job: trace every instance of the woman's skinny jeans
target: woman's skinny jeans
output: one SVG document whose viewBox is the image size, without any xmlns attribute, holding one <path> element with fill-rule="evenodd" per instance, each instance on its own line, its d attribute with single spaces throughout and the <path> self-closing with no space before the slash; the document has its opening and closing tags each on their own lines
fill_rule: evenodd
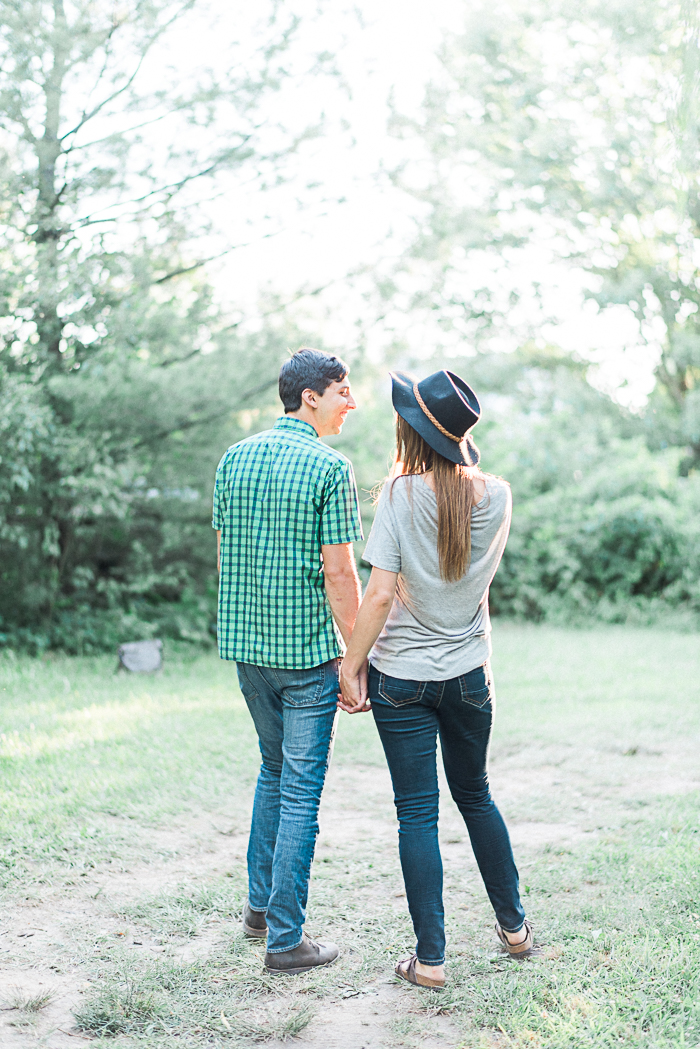
<svg viewBox="0 0 700 1049">
<path fill-rule="evenodd" d="M 473 851 L 490 900 L 501 928 L 514 933 L 521 928 L 525 915 L 519 896 L 519 882 L 507 828 L 490 794 L 487 770 L 488 750 L 493 717 L 494 696 L 489 663 L 448 681 L 414 681 L 389 677 L 370 665 L 369 696 L 391 774 L 399 823 L 399 848 L 408 904 L 417 939 L 417 959 L 428 966 L 444 963 L 445 939 L 442 893 L 443 871 L 438 839 L 438 788 L 435 741 L 439 733 L 445 771 L 451 794 L 467 825 Z"/>
</svg>

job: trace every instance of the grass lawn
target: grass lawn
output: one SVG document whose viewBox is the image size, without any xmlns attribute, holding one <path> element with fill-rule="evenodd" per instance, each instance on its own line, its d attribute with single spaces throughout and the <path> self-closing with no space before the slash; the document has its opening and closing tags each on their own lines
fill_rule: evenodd
<svg viewBox="0 0 700 1049">
<path fill-rule="evenodd" d="M 700 647 L 698 636 L 618 628 L 582 632 L 497 625 L 493 658 L 499 705 L 490 772 L 495 796 L 512 831 L 524 899 L 542 951 L 527 964 L 512 963 L 500 952 L 492 932 L 493 919 L 457 811 L 444 793 L 441 819 L 448 926 L 448 987 L 443 991 L 414 991 L 392 979 L 393 963 L 414 947 L 397 858 L 395 824 L 388 777 L 371 716 L 342 717 L 324 801 L 307 927 L 340 943 L 343 957 L 330 969 L 287 980 L 263 975 L 261 944 L 243 939 L 236 924 L 245 890 L 246 832 L 258 759 L 255 734 L 235 683 L 235 669 L 213 656 L 166 650 L 166 668 L 159 677 L 115 675 L 112 657 L 28 659 L 6 655 L 0 658 L 0 1039 L 2 1047 L 87 1045 L 129 1047 L 280 1045 L 293 1036 L 300 1047 L 568 1047 L 694 1047 L 700 1045 L 700 831 L 699 809 Z"/>
</svg>

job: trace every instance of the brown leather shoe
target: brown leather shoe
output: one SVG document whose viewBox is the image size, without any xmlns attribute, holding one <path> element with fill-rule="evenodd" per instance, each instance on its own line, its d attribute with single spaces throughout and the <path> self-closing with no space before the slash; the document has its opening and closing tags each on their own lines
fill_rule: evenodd
<svg viewBox="0 0 700 1049">
<path fill-rule="evenodd" d="M 252 938 L 265 938 L 267 935 L 267 926 L 265 912 L 253 910 L 250 906 L 247 897 L 243 909 L 242 921 L 243 931 L 246 936 Z"/>
<path fill-rule="evenodd" d="M 306 972 L 316 967 L 329 965 L 337 959 L 340 950 L 335 944 L 315 942 L 304 933 L 302 941 L 297 947 L 288 951 L 273 953 L 267 952 L 265 956 L 265 968 L 269 973 L 294 975 Z"/>
</svg>

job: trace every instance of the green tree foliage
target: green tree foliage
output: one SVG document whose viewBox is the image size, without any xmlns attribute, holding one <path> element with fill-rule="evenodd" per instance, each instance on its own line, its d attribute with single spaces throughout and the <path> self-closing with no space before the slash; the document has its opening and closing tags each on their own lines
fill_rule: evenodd
<svg viewBox="0 0 700 1049">
<path fill-rule="evenodd" d="M 465 361 L 462 367 L 482 388 L 486 419 L 480 436 L 485 468 L 506 477 L 512 484 L 514 503 L 512 530 L 502 565 L 491 589 L 493 612 L 538 621 L 590 623 L 594 619 L 625 623 L 670 622 L 692 628 L 700 621 L 700 475 L 678 476 L 682 450 L 650 451 L 640 420 L 628 415 L 586 381 L 586 369 L 560 354 L 522 351 L 496 369 L 487 358 L 481 369 Z"/>
<path fill-rule="evenodd" d="M 537 619 L 640 621 L 664 618 L 697 625 L 700 608 L 700 474 L 700 284 L 696 270 L 700 241 L 698 4 L 666 1 L 540 0 L 465 6 L 464 30 L 447 38 L 441 52 L 441 73 L 429 87 L 418 119 L 395 115 L 393 132 L 411 143 L 410 158 L 394 177 L 421 205 L 418 236 L 383 291 L 418 317 L 429 316 L 447 331 L 448 365 L 465 376 L 483 396 L 486 420 L 478 429 L 486 468 L 511 480 L 514 496 L 513 528 L 503 563 L 491 591 L 495 612 Z M 646 412 L 635 417 L 589 384 L 589 366 L 543 344 L 542 326 L 562 319 L 542 283 L 565 268 L 601 310 L 624 307 L 636 321 L 639 341 L 657 353 L 656 385 Z M 445 367 L 444 350 L 419 367 Z M 457 357 L 459 344 L 471 347 L 471 356 Z"/>
<path fill-rule="evenodd" d="M 10 644 L 87 650 L 157 633 L 201 642 L 211 637 L 216 582 L 209 517 L 211 484 L 217 459 L 230 443 L 271 424 L 278 410 L 275 376 L 287 346 L 302 342 L 298 332 L 275 322 L 248 336 L 216 302 L 203 265 L 227 249 L 200 203 L 244 178 L 264 191 L 284 175 L 284 164 L 308 132 L 268 127 L 264 99 L 290 81 L 286 57 L 297 24 L 273 3 L 257 49 L 186 77 L 153 61 L 168 33 L 190 16 L 194 0 L 126 0 L 125 4 L 0 1 L 0 591 L 0 633 Z M 445 42 L 442 79 L 429 88 L 420 120 L 395 120 L 394 132 L 420 138 L 426 152 L 397 176 L 423 204 L 421 232 L 400 273 L 382 287 L 419 323 L 424 310 L 479 351 L 473 356 L 421 358 L 419 371 L 447 366 L 466 376 L 484 398 L 485 418 L 478 431 L 486 468 L 511 480 L 515 502 L 512 536 L 492 591 L 494 611 L 537 619 L 646 620 L 663 612 L 690 619 L 700 613 L 698 462 L 700 458 L 700 292 L 695 269 L 699 241 L 697 129 L 698 36 L 695 6 L 661 0 L 499 3 L 469 10 L 464 32 Z M 587 366 L 531 339 L 545 312 L 533 260 L 576 270 L 601 309 L 623 305 L 638 320 L 640 338 L 658 349 L 657 386 L 645 417 L 632 416 L 587 383 Z M 370 490 L 385 475 L 393 437 L 388 383 L 373 364 L 351 362 L 360 408 L 337 443 L 355 463 L 367 532 L 371 524 Z M 499 334 L 521 349 L 514 353 L 485 352 Z M 392 363 L 411 366 L 403 349 L 393 348 Z"/>
<path fill-rule="evenodd" d="M 99 647 L 157 631 L 199 639 L 209 636 L 215 582 L 208 517 L 211 478 L 220 452 L 269 414 L 286 332 L 243 339 L 215 302 L 201 269 L 213 233 L 197 203 L 235 173 L 264 187 L 280 177 L 282 163 L 300 139 L 278 127 L 268 143 L 260 110 L 265 98 L 285 81 L 285 51 L 296 26 L 275 16 L 262 28 L 257 50 L 239 63 L 232 44 L 227 73 L 202 70 L 199 77 L 162 79 L 163 62 L 145 74 L 165 35 L 192 10 L 193 0 L 128 0 L 123 4 L 30 0 L 0 3 L 0 181 L 0 335 L 0 628 L 10 640 L 41 646 Z"/>
<path fill-rule="evenodd" d="M 473 341 L 503 329 L 511 341 L 520 303 L 539 300 L 542 261 L 567 264 L 586 273 L 587 294 L 602 308 L 623 304 L 637 319 L 640 339 L 658 351 L 657 385 L 648 421 L 653 445 L 671 443 L 687 449 L 681 468 L 685 472 L 700 464 L 700 287 L 697 276 L 700 224 L 699 138 L 700 94 L 699 6 L 692 0 L 605 0 L 539 0 L 517 4 L 509 1 L 469 9 L 463 32 L 448 39 L 441 53 L 443 76 L 429 88 L 420 121 L 396 119 L 395 132 L 410 137 L 419 133 L 428 151 L 419 164 L 405 168 L 402 181 L 427 205 L 426 216 L 413 256 L 430 262 L 431 279 L 421 270 L 423 285 L 414 300 Z"/>
</svg>

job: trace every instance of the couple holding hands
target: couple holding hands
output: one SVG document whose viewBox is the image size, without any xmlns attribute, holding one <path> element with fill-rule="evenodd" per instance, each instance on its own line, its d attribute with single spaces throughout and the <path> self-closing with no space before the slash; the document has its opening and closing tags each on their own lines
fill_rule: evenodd
<svg viewBox="0 0 700 1049">
<path fill-rule="evenodd" d="M 496 935 L 512 957 L 525 958 L 533 948 L 532 928 L 525 918 L 508 831 L 490 793 L 486 769 L 495 698 L 490 666 L 489 587 L 503 553 L 510 525 L 511 497 L 507 483 L 478 469 L 479 453 L 469 433 L 481 416 L 478 398 L 464 380 L 442 370 L 417 383 L 403 373 L 392 374 L 397 443 L 395 464 L 382 491 L 364 557 L 374 568 L 363 599 L 351 544 L 363 538 L 351 462 L 319 439 L 339 432 L 349 411 L 355 409 L 346 365 L 335 356 L 305 347 L 280 368 L 279 389 L 285 413 L 271 429 L 236 443 L 223 455 L 215 478 L 213 526 L 217 531 L 220 570 L 218 636 L 220 657 L 236 661 L 240 686 L 258 733 L 262 762 L 255 793 L 247 858 L 249 889 L 242 924 L 247 936 L 267 938 L 266 970 L 294 975 L 335 961 L 339 952 L 334 943 L 312 941 L 303 931 L 321 795 L 330 758 L 338 707 L 351 714 L 371 711 L 389 764 L 399 824 L 399 849 L 407 899 L 417 941 L 415 953 L 395 966 L 397 976 L 417 986 L 444 987 L 445 944 L 441 857 L 438 840 L 437 738 L 440 744 L 448 786 L 465 822 L 478 866 L 496 916 Z M 348 649 L 341 660 L 336 625 Z"/>
</svg>

